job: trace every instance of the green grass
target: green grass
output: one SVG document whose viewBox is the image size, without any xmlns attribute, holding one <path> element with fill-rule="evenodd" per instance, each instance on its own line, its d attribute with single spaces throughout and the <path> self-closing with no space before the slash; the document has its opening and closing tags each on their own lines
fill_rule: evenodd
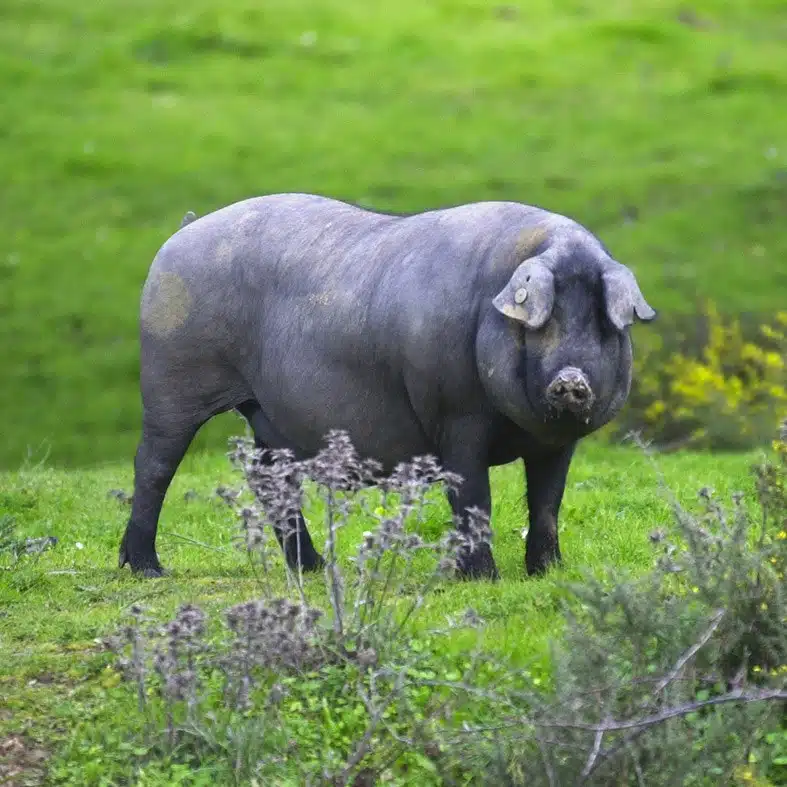
<svg viewBox="0 0 787 787">
<path fill-rule="evenodd" d="M 134 702 L 133 692 L 116 687 L 116 677 L 105 669 L 111 658 L 97 646 L 97 640 L 114 632 L 132 603 L 141 603 L 157 619 L 172 613 L 181 602 L 191 601 L 216 614 L 233 603 L 262 595 L 246 557 L 231 546 L 236 525 L 227 507 L 213 496 L 217 484 L 237 485 L 239 478 L 225 459 L 194 455 L 182 466 L 165 505 L 159 536 L 159 554 L 173 574 L 161 580 L 141 580 L 115 567 L 117 548 L 129 508 L 106 494 L 113 489 L 130 489 L 130 475 L 124 465 L 77 471 L 41 468 L 0 475 L 0 502 L 16 518 L 21 536 L 57 535 L 59 543 L 27 567 L 0 573 L 0 690 L 6 710 L 0 713 L 0 737 L 25 730 L 28 741 L 35 742 L 58 764 L 87 769 L 92 744 L 105 730 L 109 741 L 101 743 L 101 761 L 117 765 L 129 756 L 122 751 L 124 720 Z M 501 582 L 445 583 L 432 595 L 417 622 L 417 632 L 444 622 L 446 615 L 474 608 L 487 622 L 483 647 L 516 663 L 546 670 L 550 639 L 560 635 L 563 620 L 559 610 L 560 582 L 605 567 L 618 574 L 646 572 L 656 557 L 647 534 L 670 521 L 669 505 L 649 460 L 632 447 L 609 448 L 590 443 L 580 448 L 570 474 L 561 519 L 561 545 L 566 565 L 541 579 L 525 579 L 523 565 L 524 547 L 520 532 L 524 522 L 520 464 L 494 470 L 494 549 L 502 577 Z M 753 480 L 748 471 L 754 454 L 706 456 L 687 453 L 658 459 L 667 485 L 682 504 L 693 507 L 699 487 L 712 486 L 723 500 L 739 489 L 752 496 Z M 341 533 L 340 556 L 345 569 L 367 525 L 355 520 Z M 424 526 L 430 537 L 438 534 L 449 509 L 439 496 L 440 507 Z M 324 607 L 320 579 L 309 579 L 309 594 Z M 316 521 L 311 530 L 320 549 L 325 535 Z M 446 652 L 462 650 L 463 642 L 459 639 L 446 643 Z M 320 511 L 312 504 L 306 515 L 316 520 Z"/>
<path fill-rule="evenodd" d="M 699 0 L 689 7 L 681 0 L 573 0 L 495 3 L 478 0 L 370 2 L 363 0 L 245 0 L 220 6 L 208 0 L 68 3 L 63 0 L 4 0 L 0 9 L 0 80 L 3 86 L 0 138 L 0 343 L 2 359 L 0 466 L 15 469 L 29 455 L 72 467 L 132 457 L 139 426 L 137 312 L 139 290 L 152 257 L 188 208 L 202 213 L 250 195 L 287 190 L 317 191 L 384 210 L 409 211 L 480 199 L 516 199 L 570 214 L 590 226 L 638 275 L 649 300 L 665 317 L 693 309 L 696 297 L 713 297 L 725 310 L 770 310 L 785 305 L 787 243 L 782 220 L 787 202 L 787 149 L 784 145 L 787 6 L 779 0 L 743 1 Z M 204 431 L 199 446 L 217 446 L 232 424 L 225 417 Z"/>
</svg>

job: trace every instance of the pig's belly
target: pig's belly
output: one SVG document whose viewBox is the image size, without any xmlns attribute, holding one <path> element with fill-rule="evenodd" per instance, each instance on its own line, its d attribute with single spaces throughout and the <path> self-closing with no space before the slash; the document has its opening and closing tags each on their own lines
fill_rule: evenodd
<svg viewBox="0 0 787 787">
<path fill-rule="evenodd" d="M 329 431 L 337 429 L 346 431 L 358 452 L 363 456 L 375 458 L 389 471 L 396 463 L 427 454 L 438 454 L 437 446 L 429 439 L 412 409 L 403 383 L 394 381 L 381 369 L 359 363 L 351 365 L 345 363 L 310 365 L 307 358 L 300 363 L 277 373 L 269 373 L 253 387 L 255 396 L 271 426 L 272 447 L 293 447 L 300 453 L 312 455 L 325 445 L 325 438 Z"/>
</svg>

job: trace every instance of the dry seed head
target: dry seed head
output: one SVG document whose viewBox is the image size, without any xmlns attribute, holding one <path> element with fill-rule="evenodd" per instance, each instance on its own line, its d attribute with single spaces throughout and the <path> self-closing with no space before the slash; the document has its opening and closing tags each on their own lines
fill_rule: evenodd
<svg viewBox="0 0 787 787">
<path fill-rule="evenodd" d="M 422 538 L 417 534 L 411 534 L 407 536 L 404 542 L 405 549 L 410 550 L 416 550 L 423 546 L 424 543 Z"/>
<path fill-rule="evenodd" d="M 378 665 L 378 653 L 372 648 L 364 648 L 357 655 L 357 661 L 360 667 L 365 668 Z"/>
</svg>

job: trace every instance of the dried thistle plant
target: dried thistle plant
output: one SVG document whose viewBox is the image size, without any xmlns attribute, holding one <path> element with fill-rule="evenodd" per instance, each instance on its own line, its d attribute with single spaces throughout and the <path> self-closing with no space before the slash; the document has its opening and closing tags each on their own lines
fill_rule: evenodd
<svg viewBox="0 0 787 787">
<path fill-rule="evenodd" d="M 143 699 L 153 687 L 164 715 L 168 747 L 172 748 L 187 730 L 189 734 L 215 738 L 222 716 L 206 709 L 210 692 L 203 670 L 220 670 L 225 713 L 254 713 L 260 729 L 273 729 L 282 698 L 288 693 L 284 678 L 332 668 L 346 670 L 348 685 L 368 710 L 368 727 L 339 773 L 343 784 L 361 765 L 371 740 L 380 730 L 386 710 L 406 701 L 402 669 L 427 657 L 409 650 L 408 625 L 438 582 L 453 577 L 464 550 L 491 538 L 488 520 L 480 511 L 469 511 L 463 532 L 451 529 L 433 543 L 419 532 L 435 504 L 434 487 L 458 488 L 462 478 L 443 471 L 432 456 L 399 465 L 385 477 L 378 463 L 360 458 L 344 432 L 328 434 L 325 448 L 311 459 L 297 461 L 290 452 L 259 450 L 250 439 L 233 439 L 229 458 L 243 476 L 244 489 L 217 488 L 216 493 L 238 516 L 238 541 L 262 573 L 263 598 L 238 604 L 225 611 L 226 634 L 209 646 L 205 639 L 205 617 L 196 607 L 182 607 L 171 622 L 144 632 L 140 609 L 118 645 L 132 653 L 125 661 Z M 324 588 L 330 615 L 306 602 L 302 577 L 285 568 L 290 598 L 280 595 L 281 583 L 276 581 L 271 545 L 270 530 L 286 531 L 303 506 L 306 488 L 322 500 L 326 535 Z M 352 517 L 362 517 L 369 527 L 346 567 L 339 561 L 339 535 Z M 445 628 L 430 633 L 430 637 L 478 624 L 476 615 L 450 619 Z M 391 673 L 392 662 L 401 665 Z"/>
<path fill-rule="evenodd" d="M 242 709 L 250 707 L 250 693 L 255 683 L 255 675 L 267 671 L 277 674 L 319 667 L 326 660 L 321 640 L 321 633 L 317 625 L 323 614 L 320 610 L 292 602 L 284 598 L 277 598 L 270 602 L 250 601 L 233 606 L 225 612 L 228 627 L 233 636 L 222 662 L 227 677 L 226 690 L 236 708 Z"/>
<path fill-rule="evenodd" d="M 488 519 L 480 510 L 469 510 L 458 531 L 459 521 L 436 543 L 427 543 L 418 532 L 432 507 L 431 490 L 440 484 L 446 491 L 458 489 L 462 477 L 443 470 L 433 456 L 416 457 L 413 461 L 399 464 L 386 476 L 378 462 L 360 457 L 346 433 L 336 430 L 327 434 L 325 447 L 310 459 L 296 460 L 291 451 L 258 449 L 249 438 L 236 438 L 231 441 L 230 461 L 242 473 L 251 502 L 244 502 L 244 494 L 217 490 L 235 511 L 240 521 L 241 537 L 248 553 L 255 555 L 267 578 L 270 566 L 268 528 L 278 532 L 279 541 L 292 533 L 293 524 L 305 502 L 304 488 L 308 484 L 323 504 L 325 541 L 324 581 L 335 637 L 367 645 L 372 631 L 378 638 L 389 637 L 392 631 L 383 629 L 383 622 L 395 628 L 397 615 L 406 623 L 438 580 L 454 576 L 463 554 L 492 539 Z M 357 570 L 350 580 L 339 564 L 338 536 L 352 517 L 361 517 L 370 525 L 356 554 L 351 558 Z M 427 573 L 412 571 L 416 555 L 430 553 L 436 558 L 432 570 Z M 287 572 L 302 604 L 306 603 L 302 576 Z M 382 495 L 382 505 L 374 506 L 371 501 Z"/>
</svg>

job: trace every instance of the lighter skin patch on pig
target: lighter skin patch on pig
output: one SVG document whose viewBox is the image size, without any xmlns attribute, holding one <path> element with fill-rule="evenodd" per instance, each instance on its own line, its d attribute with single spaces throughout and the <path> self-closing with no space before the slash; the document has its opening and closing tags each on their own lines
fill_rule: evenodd
<svg viewBox="0 0 787 787">
<path fill-rule="evenodd" d="M 511 320 L 507 321 L 508 329 L 517 347 L 521 349 L 523 346 L 523 344 L 520 326 L 516 323 Z"/>
<path fill-rule="evenodd" d="M 535 226 L 522 229 L 518 236 L 513 251 L 510 256 L 506 254 L 497 264 L 507 269 L 515 269 L 524 261 L 533 257 L 540 246 L 550 238 L 549 230 L 552 224 L 549 219 L 545 219 Z"/>
<path fill-rule="evenodd" d="M 192 299 L 182 278 L 173 272 L 162 272 L 152 281 L 149 289 L 146 288 L 141 318 L 146 329 L 157 336 L 166 337 L 170 335 L 184 324 L 189 315 L 192 303 Z"/>
<path fill-rule="evenodd" d="M 555 320 L 551 319 L 547 323 L 543 329 L 538 344 L 539 350 L 547 357 L 551 355 L 559 349 L 561 345 L 559 328 Z"/>
<path fill-rule="evenodd" d="M 548 239 L 547 229 L 543 226 L 539 225 L 535 227 L 523 230 L 518 237 L 515 249 L 515 256 L 517 261 L 520 262 L 533 256 L 537 248 Z"/>
<path fill-rule="evenodd" d="M 231 263 L 233 256 L 233 244 L 230 240 L 224 239 L 219 242 L 216 251 L 216 265 L 221 268 L 225 267 Z"/>
<path fill-rule="evenodd" d="M 215 258 L 217 267 L 223 268 L 231 263 L 234 256 L 236 243 L 238 243 L 251 227 L 250 225 L 259 218 L 259 213 L 256 211 L 248 211 L 241 216 L 233 225 L 228 237 L 222 239 L 217 246 Z"/>
<path fill-rule="evenodd" d="M 336 294 L 331 291 L 325 291 L 323 292 L 313 293 L 305 297 L 309 305 L 327 307 L 332 305 L 336 299 Z"/>
<path fill-rule="evenodd" d="M 502 306 L 501 312 L 507 317 L 518 322 L 524 322 L 527 318 L 527 314 L 525 310 L 522 306 L 507 303 Z"/>
<path fill-rule="evenodd" d="M 238 219 L 233 228 L 233 235 L 237 236 L 241 234 L 245 231 L 247 225 L 259 218 L 259 213 L 256 211 L 249 211 L 245 213 Z"/>
</svg>

